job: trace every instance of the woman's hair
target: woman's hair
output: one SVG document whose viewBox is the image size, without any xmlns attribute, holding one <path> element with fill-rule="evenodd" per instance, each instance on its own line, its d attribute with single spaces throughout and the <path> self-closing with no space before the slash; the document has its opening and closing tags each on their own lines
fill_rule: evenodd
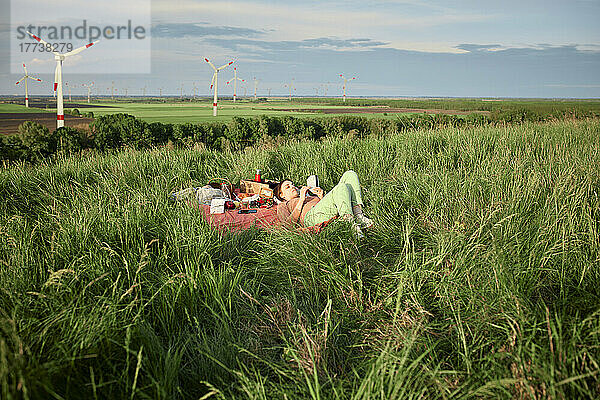
<svg viewBox="0 0 600 400">
<path fill-rule="evenodd" d="M 280 183 L 276 185 L 273 191 L 274 196 L 275 196 L 280 202 L 287 201 L 281 197 L 281 185 L 286 181 L 294 182 L 289 179 L 284 179 L 280 181 Z"/>
</svg>

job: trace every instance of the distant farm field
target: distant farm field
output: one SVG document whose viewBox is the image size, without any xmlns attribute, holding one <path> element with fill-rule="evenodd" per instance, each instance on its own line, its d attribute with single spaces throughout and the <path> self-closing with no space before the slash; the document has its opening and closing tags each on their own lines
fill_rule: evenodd
<svg viewBox="0 0 600 400">
<path fill-rule="evenodd" d="M 0 104 L 0 135 L 14 134 L 22 123 L 26 121 L 35 121 L 52 130 L 56 129 L 56 111 L 31 107 L 28 108 L 22 105 L 10 104 Z M 72 116 L 67 114 L 65 117 L 65 125 L 85 130 L 93 119 Z"/>
<path fill-rule="evenodd" d="M 160 103 L 126 102 L 105 102 L 87 104 L 83 102 L 71 103 L 65 101 L 65 110 L 76 108 L 83 113 L 91 112 L 96 116 L 119 113 L 126 113 L 148 122 L 176 123 L 197 123 L 213 121 L 228 122 L 234 117 L 254 117 L 262 115 L 277 116 L 312 117 L 342 115 L 357 115 L 368 117 L 392 118 L 398 115 L 425 112 L 427 110 L 401 110 L 377 109 L 375 113 L 368 107 L 353 107 L 312 105 L 281 102 L 257 103 L 224 101 L 220 103 L 217 118 L 213 117 L 212 106 L 207 103 L 185 102 Z M 41 123 L 51 128 L 55 122 L 53 115 L 56 109 L 48 108 L 27 108 L 21 105 L 11 104 L 0 104 L 0 132 L 8 133 L 15 132 L 19 124 L 27 120 L 33 120 Z M 66 113 L 66 126 L 81 127 L 83 122 Z M 51 102 L 48 107 L 56 107 Z"/>
<path fill-rule="evenodd" d="M 0 103 L 0 114 L 17 113 L 41 113 L 52 112 L 52 110 L 48 110 L 42 109 L 35 107 L 25 107 L 24 105 L 18 104 Z"/>
<path fill-rule="evenodd" d="M 234 151 L 211 151 L 201 146 L 181 150 L 167 146 L 146 150 L 125 149 L 103 153 L 91 150 L 72 156 L 60 155 L 34 165 L 18 162 L 4 164 L 0 170 L 0 397 L 7 398 L 306 399 L 575 399 L 600 397 L 600 121 L 592 120 L 423 130 L 367 138 L 329 137 L 317 141 L 293 139 Z M 172 202 L 169 192 L 205 184 L 212 178 L 227 178 L 233 182 L 252 177 L 258 168 L 266 178 L 289 178 L 300 184 L 311 174 L 318 174 L 324 190 L 331 190 L 345 170 L 352 169 L 361 177 L 366 212 L 378 225 L 360 242 L 340 220 L 317 235 L 301 235 L 294 232 L 252 230 L 238 234 L 219 233 L 204 222 L 196 209 Z"/>
<path fill-rule="evenodd" d="M 198 123 L 214 121 L 226 122 L 235 117 L 254 117 L 262 115 L 282 117 L 288 115 L 301 118 L 308 117 L 322 117 L 346 115 L 354 115 L 370 118 L 392 119 L 402 115 L 417 114 L 447 114 L 461 117 L 470 114 L 488 115 L 500 112 L 519 112 L 536 113 L 543 115 L 573 113 L 577 115 L 600 115 L 600 101 L 592 100 L 555 100 L 533 99 L 522 100 L 448 99 L 349 99 L 346 103 L 334 98 L 294 98 L 290 101 L 283 98 L 262 99 L 255 102 L 244 98 L 235 103 L 231 100 L 219 100 L 219 115 L 215 118 L 212 114 L 212 100 L 204 99 L 148 98 L 144 99 L 106 98 L 95 99 L 89 105 L 85 98 L 74 98 L 73 102 L 65 101 L 65 110 L 76 109 L 83 113 L 91 112 L 96 116 L 118 113 L 126 113 L 148 122 L 176 123 Z M 51 127 L 51 122 L 44 121 L 52 116 L 27 116 L 21 113 L 54 112 L 56 105 L 54 99 L 42 98 L 31 99 L 32 108 L 27 108 L 18 104 L 0 104 L 0 132 L 8 133 L 13 132 L 19 124 L 26 120 L 35 120 Z M 82 127 L 86 122 L 77 121 L 67 114 L 66 126 Z M 14 118 L 7 117 L 11 112 L 16 114 Z M 12 98 L 11 101 L 21 102 Z"/>
<path fill-rule="evenodd" d="M 213 115 L 212 105 L 205 103 L 182 102 L 170 103 L 112 103 L 107 102 L 97 103 L 98 108 L 90 108 L 80 107 L 80 111 L 92 111 L 96 115 L 104 115 L 112 113 L 127 113 L 149 122 L 178 123 L 192 123 L 212 121 L 228 121 L 235 117 L 255 117 L 260 115 L 306 117 L 344 115 L 358 115 L 366 117 L 394 117 L 401 114 L 432 112 L 436 111 L 416 109 L 401 109 L 377 108 L 357 106 L 336 106 L 304 104 L 298 101 L 286 102 L 244 102 L 220 101 L 217 119 Z M 439 110 L 444 113 L 452 113 L 445 110 Z M 457 110 L 456 114 L 465 114 Z"/>
<path fill-rule="evenodd" d="M 228 121 L 235 117 L 254 117 L 262 115 L 277 116 L 311 117 L 343 115 L 359 115 L 365 117 L 392 118 L 401 115 L 419 113 L 462 115 L 471 112 L 462 110 L 432 109 L 414 107 L 410 108 L 397 108 L 386 106 L 381 106 L 333 105 L 305 103 L 302 99 L 296 99 L 290 102 L 285 100 L 258 102 L 239 101 L 235 103 L 229 100 L 219 101 L 219 111 L 216 119 L 212 114 L 212 105 L 207 102 L 150 102 L 136 101 L 132 102 L 104 100 L 100 102 L 93 102 L 89 105 L 84 101 L 79 100 L 75 103 L 65 102 L 65 110 L 76 108 L 81 112 L 93 112 L 95 116 L 117 113 L 128 113 L 148 122 L 177 123 L 194 123 L 212 121 Z M 0 113 L 19 113 L 24 111 L 34 113 L 40 108 L 28 108 L 13 104 L 0 104 Z M 56 104 L 45 102 L 43 112 L 52 112 Z M 473 111 L 475 112 L 488 113 L 485 111 Z"/>
</svg>

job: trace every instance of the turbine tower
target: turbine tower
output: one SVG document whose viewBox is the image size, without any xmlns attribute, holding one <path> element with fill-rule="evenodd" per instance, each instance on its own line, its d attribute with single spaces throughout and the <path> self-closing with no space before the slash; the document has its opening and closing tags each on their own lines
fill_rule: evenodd
<svg viewBox="0 0 600 400">
<path fill-rule="evenodd" d="M 257 99 L 257 92 L 258 84 L 260 81 L 261 80 L 257 80 L 255 76 L 253 79 L 254 83 L 254 101 L 258 100 Z"/>
<path fill-rule="evenodd" d="M 65 86 L 68 88 L 69 98 L 69 102 L 73 101 L 72 100 L 71 95 L 71 86 L 69 86 L 68 82 L 65 82 Z"/>
<path fill-rule="evenodd" d="M 27 80 L 30 79 L 37 81 L 42 82 L 42 80 L 28 75 L 27 69 L 24 63 L 22 63 L 25 73 L 25 74 L 20 80 L 16 82 L 17 86 L 21 81 L 25 80 L 25 107 L 29 107 L 28 89 L 28 85 Z"/>
<path fill-rule="evenodd" d="M 291 101 L 292 97 L 292 88 L 295 92 L 296 89 L 293 84 L 294 79 L 292 77 L 292 79 L 289 84 L 284 84 L 284 87 L 289 87 L 289 101 Z"/>
<path fill-rule="evenodd" d="M 196 95 L 197 89 L 196 82 L 193 82 L 193 97 L 194 101 L 196 99 Z"/>
<path fill-rule="evenodd" d="M 232 64 L 233 64 L 234 61 L 230 61 L 230 62 L 218 68 L 215 67 L 208 59 L 209 58 L 205 58 L 205 61 L 213 68 L 214 72 L 212 79 L 210 88 L 213 89 L 214 86 L 213 112 L 213 116 L 217 117 L 217 109 L 218 89 L 218 72 L 223 69 Z"/>
<path fill-rule="evenodd" d="M 321 84 L 321 87 L 323 87 L 323 92 L 325 97 L 327 97 L 328 87 L 330 83 L 328 82 L 324 84 Z"/>
<path fill-rule="evenodd" d="M 343 89 L 343 102 L 346 102 L 346 88 L 348 81 L 351 81 L 356 79 L 356 77 L 352 77 L 351 79 L 348 79 L 343 76 L 343 74 L 338 75 L 344 80 Z"/>
<path fill-rule="evenodd" d="M 52 52 L 55 56 L 56 65 L 55 74 L 54 91 L 56 92 L 57 100 L 57 128 L 64 127 L 64 109 L 63 102 L 62 79 L 62 62 L 68 57 L 79 53 L 97 43 L 99 41 L 95 41 L 64 54 L 53 51 Z M 32 33 L 26 32 L 32 37 L 39 42 L 43 44 L 46 48 L 53 49 L 52 45 L 51 45 Z"/>
<path fill-rule="evenodd" d="M 86 87 L 88 92 L 87 97 L 87 102 L 90 103 L 90 96 L 93 85 L 94 87 L 94 82 L 91 82 L 91 84 L 82 84 L 83 87 Z"/>
<path fill-rule="evenodd" d="M 234 67 L 234 78 L 233 78 L 229 81 L 226 82 L 226 84 L 230 84 L 232 81 L 233 83 L 234 90 L 233 95 L 233 100 L 234 104 L 236 101 L 237 93 L 237 81 L 244 82 L 245 82 L 245 80 L 237 77 L 237 67 Z"/>
<path fill-rule="evenodd" d="M 112 81 L 111 86 L 111 99 L 114 100 L 114 90 L 115 92 L 114 85 L 114 81 Z"/>
<path fill-rule="evenodd" d="M 145 85 L 142 89 L 142 94 L 145 99 L 146 96 L 146 92 L 147 86 Z"/>
</svg>

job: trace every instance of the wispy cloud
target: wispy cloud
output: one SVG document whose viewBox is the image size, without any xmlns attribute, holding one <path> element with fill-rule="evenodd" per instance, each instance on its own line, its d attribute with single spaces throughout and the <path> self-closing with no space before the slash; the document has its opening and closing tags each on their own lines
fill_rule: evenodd
<svg viewBox="0 0 600 400">
<path fill-rule="evenodd" d="M 257 30 L 253 29 L 228 26 L 212 26 L 205 22 L 200 23 L 160 23 L 152 26 L 152 37 L 159 37 L 172 38 L 193 37 L 216 36 L 230 36 L 253 37 L 264 35 L 266 31 Z"/>
<path fill-rule="evenodd" d="M 322 37 L 323 38 L 306 39 L 298 41 L 276 41 L 258 40 L 238 38 L 236 39 L 214 38 L 207 38 L 203 41 L 228 49 L 238 51 L 258 52 L 295 51 L 302 49 L 317 49 L 337 51 L 338 50 L 349 50 L 347 49 L 360 50 L 371 49 L 382 46 L 387 45 L 387 42 L 377 41 L 366 38 L 358 38 L 346 39 Z"/>
<path fill-rule="evenodd" d="M 454 46 L 458 49 L 464 50 L 469 52 L 484 51 L 488 51 L 497 50 L 503 47 L 499 44 L 460 44 L 456 46 Z"/>
<path fill-rule="evenodd" d="M 506 54 L 510 53 L 514 54 L 518 53 L 525 54 L 540 54 L 541 50 L 546 54 L 562 54 L 578 52 L 595 52 L 600 53 L 600 46 L 572 44 L 564 45 L 555 45 L 546 43 L 542 43 L 522 45 L 481 44 L 470 44 L 466 43 L 455 46 L 455 48 L 469 52 L 497 52 Z"/>
<path fill-rule="evenodd" d="M 332 48 L 362 48 L 367 47 L 371 48 L 373 47 L 387 45 L 389 42 L 376 41 L 371 39 L 365 38 L 346 39 L 332 38 L 317 38 L 315 39 L 306 39 L 295 43 L 298 43 L 300 47 L 322 47 L 326 46 Z"/>
</svg>

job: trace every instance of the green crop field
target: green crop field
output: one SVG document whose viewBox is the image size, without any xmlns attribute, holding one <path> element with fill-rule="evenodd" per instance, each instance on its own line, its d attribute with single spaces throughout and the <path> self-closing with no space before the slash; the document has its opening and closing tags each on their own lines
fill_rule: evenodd
<svg viewBox="0 0 600 400">
<path fill-rule="evenodd" d="M 100 115 L 108 113 L 122 112 L 129 113 L 149 122 L 204 122 L 210 120 L 229 121 L 233 116 L 247 117 L 265 114 L 275 116 L 291 115 L 300 117 L 307 116 L 311 117 L 341 115 L 332 112 L 336 109 L 356 108 L 356 113 L 349 115 L 358 115 L 369 118 L 394 118 L 399 115 L 411 114 L 415 112 L 394 112 L 393 109 L 420 109 L 419 113 L 435 110 L 445 110 L 449 112 L 495 112 L 525 110 L 545 115 L 553 113 L 575 112 L 600 115 L 600 100 L 536 99 L 370 99 L 350 99 L 345 103 L 336 98 L 294 98 L 291 102 L 286 99 L 277 99 L 255 102 L 244 100 L 234 103 L 229 100 L 220 100 L 219 105 L 219 114 L 217 118 L 212 117 L 212 100 L 200 100 L 191 102 L 172 99 L 159 101 L 158 99 L 141 99 L 129 101 L 121 99 L 112 101 L 105 98 L 94 104 L 112 107 L 110 108 L 84 108 L 80 110 L 91 111 Z M 369 113 L 365 107 L 388 107 L 392 109 L 389 113 Z M 316 112 L 302 112 L 289 110 L 313 110 Z M 325 109 L 330 110 L 328 114 L 322 113 Z"/>
<path fill-rule="evenodd" d="M 230 100 L 220 100 L 219 105 L 219 112 L 216 118 L 212 116 L 212 99 L 182 100 L 172 98 L 114 99 L 100 98 L 86 107 L 87 103 L 82 99 L 77 99 L 73 102 L 64 102 L 65 111 L 76 107 L 81 113 L 93 112 L 95 116 L 119 113 L 127 113 L 148 122 L 175 123 L 199 123 L 211 121 L 228 122 L 234 117 L 254 117 L 262 115 L 274 116 L 315 117 L 324 117 L 340 115 L 357 115 L 368 118 L 378 118 L 391 119 L 403 115 L 426 112 L 431 114 L 435 110 L 443 110 L 448 113 L 487 112 L 510 112 L 525 110 L 542 115 L 570 112 L 596 116 L 600 115 L 600 101 L 596 100 L 494 99 L 348 99 L 347 104 L 336 98 L 295 98 L 291 101 L 281 98 L 255 102 L 244 99 L 235 103 Z M 49 108 L 28 108 L 15 104 L 0 104 L 0 113 L 54 111 L 55 103 L 43 104 Z M 366 107 L 389 107 L 391 111 L 373 113 Z M 393 109 L 415 109 L 423 111 L 397 111 Z M 353 113 L 341 112 L 350 108 L 357 111 Z M 334 112 L 339 109 L 339 113 Z"/>
<path fill-rule="evenodd" d="M 67 101 L 63 104 L 66 111 L 73 108 L 72 104 L 77 104 L 77 109 L 81 112 L 93 112 L 95 116 L 119 113 L 127 113 L 148 122 L 177 123 L 195 123 L 211 121 L 228 121 L 235 117 L 253 117 L 261 115 L 278 116 L 290 115 L 296 117 L 322 117 L 340 115 L 358 115 L 369 118 L 394 118 L 399 115 L 413 114 L 413 112 L 370 113 L 355 105 L 356 113 L 335 113 L 335 109 L 346 109 L 354 106 L 339 104 L 324 104 L 314 103 L 309 99 L 295 99 L 290 102 L 286 100 L 273 100 L 266 102 L 257 102 L 239 101 L 235 103 L 229 100 L 219 101 L 219 111 L 216 119 L 212 114 L 212 103 L 205 101 L 188 102 L 180 101 L 172 101 L 160 102 L 147 100 L 129 101 L 120 100 L 114 101 L 104 99 L 101 101 L 90 103 L 90 107 L 86 107 L 87 103 L 80 101 L 71 103 Z M 0 104 L 0 113 L 33 112 L 53 112 L 56 104 L 50 103 L 47 108 L 29 108 L 16 104 Z M 328 110 L 327 114 L 323 113 L 324 109 Z"/>
<path fill-rule="evenodd" d="M 18 104 L 14 104 L 0 103 L 0 114 L 5 113 L 34 113 L 47 112 L 51 112 L 54 110 L 47 110 L 38 108 L 30 107 L 26 107 L 23 105 Z"/>
<path fill-rule="evenodd" d="M 291 141 L 277 146 L 268 144 L 235 152 L 162 147 L 151 150 L 87 151 L 79 155 L 61 156 L 36 164 L 5 163 L 0 171 L 0 394 L 3 399 L 39 398 L 272 399 L 443 399 L 455 398 L 552 399 L 597 398 L 600 394 L 600 121 L 589 120 L 460 129 L 444 128 L 357 139 L 327 137 L 320 141 Z M 345 170 L 354 169 L 361 178 L 366 212 L 378 225 L 360 242 L 343 222 L 335 222 L 318 235 L 253 230 L 238 234 L 219 233 L 207 225 L 195 209 L 170 201 L 169 192 L 203 184 L 217 176 L 235 181 L 252 176 L 260 168 L 266 178 L 290 177 L 300 184 L 310 174 L 317 173 L 325 190 L 331 190 Z M 149 117 L 158 110 L 141 109 Z"/>
<path fill-rule="evenodd" d="M 146 103 L 138 102 L 126 103 L 122 102 L 114 103 L 104 102 L 95 104 L 103 107 L 78 108 L 82 113 L 91 111 L 96 115 L 103 115 L 115 113 L 127 113 L 149 122 L 178 123 L 193 123 L 211 121 L 228 121 L 235 117 L 253 117 L 261 115 L 278 116 L 313 117 L 326 116 L 318 111 L 324 109 L 346 108 L 348 107 L 305 104 L 294 102 L 280 102 L 256 103 L 220 101 L 217 118 L 213 117 L 212 105 L 208 103 L 180 102 L 164 103 Z M 364 113 L 357 109 L 356 114 L 367 117 L 394 117 L 398 114 L 384 115 L 380 113 Z M 294 110 L 315 110 L 315 112 L 294 111 Z M 329 116 L 342 114 L 326 114 Z M 65 103 L 66 108 L 70 107 Z"/>
<path fill-rule="evenodd" d="M 149 122 L 178 123 L 190 123 L 212 121 L 229 121 L 233 116 L 246 117 L 251 117 L 264 114 L 280 116 L 288 114 L 290 112 L 265 110 L 259 107 L 246 104 L 233 105 L 233 102 L 222 102 L 219 107 L 219 114 L 217 118 L 213 117 L 212 105 L 207 103 L 136 103 L 108 103 L 105 102 L 97 104 L 104 107 L 86 108 L 81 108 L 80 111 L 85 112 L 91 111 L 96 115 L 103 115 L 115 113 L 127 113 Z M 292 113 L 297 116 L 308 115 L 314 115 L 309 113 Z"/>
</svg>

